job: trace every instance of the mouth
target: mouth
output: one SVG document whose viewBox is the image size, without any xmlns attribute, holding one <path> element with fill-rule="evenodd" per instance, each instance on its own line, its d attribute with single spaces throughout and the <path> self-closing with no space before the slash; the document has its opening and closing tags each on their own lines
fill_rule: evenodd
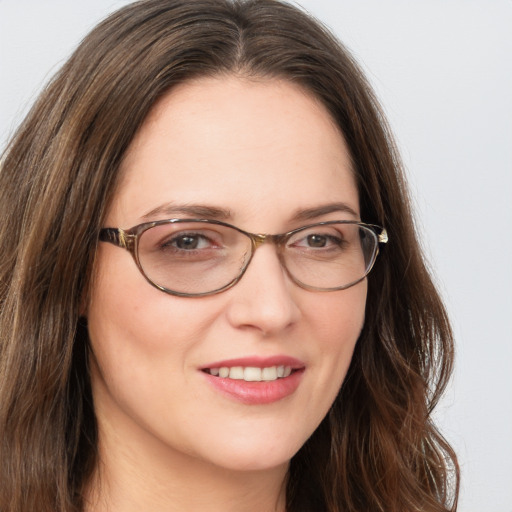
<svg viewBox="0 0 512 512">
<path fill-rule="evenodd" d="M 300 360 L 286 356 L 276 356 L 274 357 L 246 357 L 214 362 L 200 369 L 207 381 L 215 390 L 219 391 L 225 396 L 248 405 L 263 405 L 279 401 L 295 393 L 301 382 L 307 366 Z"/>
<path fill-rule="evenodd" d="M 253 366 L 234 366 L 230 367 L 226 366 L 207 368 L 203 369 L 204 372 L 215 377 L 237 380 L 243 380 L 247 382 L 269 382 L 288 377 L 294 372 L 299 371 L 299 369 L 294 369 L 290 366 L 282 365 L 276 366 L 257 367 Z"/>
</svg>

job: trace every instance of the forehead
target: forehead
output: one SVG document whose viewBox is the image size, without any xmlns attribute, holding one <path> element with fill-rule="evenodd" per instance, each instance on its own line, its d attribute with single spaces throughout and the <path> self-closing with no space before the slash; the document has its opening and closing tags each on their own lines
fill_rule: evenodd
<svg viewBox="0 0 512 512">
<path fill-rule="evenodd" d="M 297 85 L 277 80 L 252 80 L 236 77 L 202 79 L 183 84 L 172 90 L 157 103 L 137 134 L 126 154 L 121 170 L 122 178 L 109 216 L 122 223 L 135 222 L 160 204 L 175 202 L 216 206 L 233 211 L 233 215 L 245 220 L 252 215 L 267 213 L 284 216 L 297 209 L 315 207 L 322 203 L 347 201 L 354 210 L 358 211 L 358 199 L 349 152 L 340 131 L 323 105 Z"/>
</svg>

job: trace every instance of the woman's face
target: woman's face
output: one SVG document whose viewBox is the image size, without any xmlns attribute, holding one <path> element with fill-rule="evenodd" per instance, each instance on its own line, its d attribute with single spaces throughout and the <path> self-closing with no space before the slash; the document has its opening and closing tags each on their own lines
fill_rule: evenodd
<svg viewBox="0 0 512 512">
<path fill-rule="evenodd" d="M 326 415 L 344 379 L 363 323 L 367 288 L 365 281 L 343 291 L 328 292 L 308 291 L 294 284 L 281 267 L 272 243 L 260 246 L 241 281 L 226 292 L 199 298 L 186 298 L 169 295 L 150 285 L 140 273 L 128 251 L 104 242 L 98 248 L 96 271 L 87 312 L 92 351 L 91 372 L 94 400 L 101 440 L 112 434 L 131 451 L 150 452 L 171 461 L 202 461 L 233 470 L 284 468 Z M 359 200 L 346 143 L 323 106 L 295 85 L 285 82 L 222 77 L 199 80 L 176 87 L 157 104 L 129 148 L 122 166 L 122 178 L 104 225 L 126 229 L 149 220 L 223 215 L 221 219 L 253 233 L 282 233 L 309 223 L 331 220 L 359 220 Z M 293 374 L 286 378 L 256 383 L 210 375 L 208 367 L 253 367 L 292 366 Z"/>
</svg>

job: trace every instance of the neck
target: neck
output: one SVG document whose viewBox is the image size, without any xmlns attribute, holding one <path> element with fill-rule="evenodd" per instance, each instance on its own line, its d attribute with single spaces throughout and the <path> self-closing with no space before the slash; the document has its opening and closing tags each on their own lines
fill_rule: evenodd
<svg viewBox="0 0 512 512">
<path fill-rule="evenodd" d="M 106 425 L 99 422 L 99 462 L 86 493 L 86 512 L 138 512 L 145 509 L 154 512 L 170 512 L 179 511 L 202 512 L 206 510 L 213 512 L 253 512 L 284 512 L 287 465 L 256 471 L 244 471 L 227 469 L 171 449 L 163 449 L 151 440 L 130 438 L 130 442 Z"/>
</svg>

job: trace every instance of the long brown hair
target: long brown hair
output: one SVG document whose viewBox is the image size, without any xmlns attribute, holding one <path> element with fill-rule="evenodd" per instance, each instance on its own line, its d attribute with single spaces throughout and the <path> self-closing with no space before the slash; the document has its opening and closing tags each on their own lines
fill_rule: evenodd
<svg viewBox="0 0 512 512">
<path fill-rule="evenodd" d="M 375 97 L 360 70 L 343 46 L 321 25 L 296 8 L 274 0 L 145 0 L 121 9 L 93 30 L 46 88 L 6 149 L 0 171 L 0 397 L 0 512 L 76 512 L 83 509 L 82 491 L 95 466 L 97 433 L 87 368 L 87 329 L 80 316 L 104 215 L 116 186 L 119 166 L 127 148 L 154 103 L 173 86 L 196 77 L 238 74 L 249 77 L 286 79 L 302 86 L 325 105 L 343 133 L 352 156 L 359 190 L 362 220 L 386 226 L 390 239 L 369 277 L 365 324 L 345 381 L 327 417 L 291 462 L 287 493 L 288 511 L 328 511 L 443 512 L 456 510 L 458 479 L 457 457 L 432 423 L 431 415 L 452 371 L 453 341 L 447 316 L 424 262 L 415 233 L 407 192 L 395 147 Z"/>
</svg>

